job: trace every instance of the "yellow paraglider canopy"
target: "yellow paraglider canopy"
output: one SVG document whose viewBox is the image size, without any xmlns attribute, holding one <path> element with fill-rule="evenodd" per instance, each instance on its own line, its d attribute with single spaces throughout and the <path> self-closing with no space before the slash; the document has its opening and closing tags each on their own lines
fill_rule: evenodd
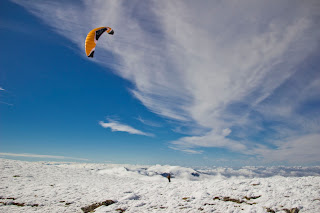
<svg viewBox="0 0 320 213">
<path fill-rule="evenodd" d="M 110 27 L 98 27 L 100 28 L 96 28 L 90 31 L 87 36 L 85 42 L 85 47 L 86 55 L 93 58 L 96 45 L 97 42 L 101 35 L 105 32 L 112 35 L 114 34 L 113 28 L 112 30 Z"/>
</svg>

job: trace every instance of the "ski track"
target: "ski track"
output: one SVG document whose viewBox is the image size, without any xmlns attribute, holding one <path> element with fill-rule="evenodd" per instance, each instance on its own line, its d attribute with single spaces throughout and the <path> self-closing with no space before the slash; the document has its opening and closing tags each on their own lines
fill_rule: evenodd
<svg viewBox="0 0 320 213">
<path fill-rule="evenodd" d="M 108 200 L 116 201 L 116 203 L 108 206 L 102 206 L 94 210 L 98 213 L 107 212 L 121 212 L 116 209 L 124 209 L 125 213 L 134 212 L 217 212 L 225 213 L 230 212 L 267 212 L 267 207 L 277 212 L 286 212 L 282 209 L 300 208 L 300 212 L 320 212 L 320 176 L 291 177 L 275 176 L 263 178 L 226 177 L 200 174 L 200 177 L 195 177 L 189 174 L 193 170 L 189 168 L 169 166 L 146 166 L 99 164 L 62 163 L 38 162 L 30 162 L 0 159 L 0 167 L 1 171 L 0 178 L 0 212 L 42 212 L 58 212 L 83 212 L 81 208 L 97 202 Z M 172 173 L 176 177 L 171 179 L 171 183 L 164 177 L 159 175 L 165 171 Z M 245 202 L 239 203 L 221 200 L 225 196 Z M 26 206 L 6 205 L 11 202 L 24 203 Z M 247 200 L 243 197 L 262 196 L 255 199 Z M 40 205 L 32 207 L 33 203 Z M 217 196 L 221 199 L 213 199 Z"/>
</svg>

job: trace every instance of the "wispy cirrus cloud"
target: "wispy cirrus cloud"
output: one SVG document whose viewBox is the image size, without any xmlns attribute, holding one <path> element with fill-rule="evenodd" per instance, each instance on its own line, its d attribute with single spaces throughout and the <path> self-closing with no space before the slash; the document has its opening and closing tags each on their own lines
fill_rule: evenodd
<svg viewBox="0 0 320 213">
<path fill-rule="evenodd" d="M 115 36 L 101 39 L 97 49 L 95 61 L 114 68 L 114 72 L 133 83 L 132 94 L 151 111 L 165 117 L 179 122 L 183 125 L 195 127 L 197 134 L 172 141 L 170 147 L 190 153 L 199 148 L 218 147 L 241 153 L 265 157 L 257 148 L 263 146 L 270 150 L 281 149 L 283 143 L 303 143 L 298 139 L 311 134 L 319 138 L 319 111 L 309 103 L 320 101 L 320 77 L 317 73 L 319 66 L 312 57 L 319 49 L 320 30 L 318 13 L 320 5 L 318 0 L 300 1 L 260 1 L 254 4 L 251 0 L 240 1 L 202 1 L 198 2 L 174 1 L 132 1 L 94 1 L 89 3 L 84 1 L 76 5 L 64 2 L 38 1 L 15 1 L 50 25 L 52 29 L 69 39 L 83 50 L 85 36 L 91 28 L 101 26 L 111 26 L 115 31 Z M 108 128 L 120 129 L 119 124 L 101 122 Z M 84 13 L 93 15 L 83 16 Z"/>
<path fill-rule="evenodd" d="M 18 157 L 37 158 L 42 158 L 57 159 L 61 159 L 61 160 L 65 159 L 76 160 L 85 161 L 89 161 L 89 159 L 81 158 L 68 157 L 64 156 L 47 155 L 32 154 L 28 153 L 0 153 L 0 156 Z"/>
<path fill-rule="evenodd" d="M 3 101 L 0 101 L 0 104 L 4 104 L 9 106 L 13 106 L 13 104 Z M 0 91 L 8 92 L 7 91 L 7 90 L 2 87 L 0 87 Z"/>
<path fill-rule="evenodd" d="M 266 162 L 274 162 L 272 161 L 287 162 L 293 164 L 302 163 L 319 164 L 320 162 L 319 149 L 320 151 L 320 144 L 319 142 L 320 134 L 307 134 L 309 135 L 297 136 L 293 137 L 285 141 L 279 141 L 277 149 L 275 150 L 264 146 L 258 147 L 252 150 L 251 151 L 255 154 L 259 153 L 260 156 L 263 156 L 263 160 Z"/>
<path fill-rule="evenodd" d="M 104 128 L 110 128 L 112 132 L 116 131 L 125 132 L 132 134 L 142 135 L 149 136 L 153 136 L 152 134 L 143 132 L 125 124 L 122 124 L 116 121 L 109 119 L 108 118 L 108 122 L 104 122 L 100 121 L 99 124 L 101 126 Z"/>
<path fill-rule="evenodd" d="M 144 119 L 139 116 L 137 119 L 138 120 L 142 123 L 148 126 L 157 127 L 161 127 L 161 124 L 153 121 L 147 120 Z"/>
<path fill-rule="evenodd" d="M 0 101 L 0 103 L 5 104 L 9 106 L 13 106 L 14 105 L 6 102 Z"/>
</svg>

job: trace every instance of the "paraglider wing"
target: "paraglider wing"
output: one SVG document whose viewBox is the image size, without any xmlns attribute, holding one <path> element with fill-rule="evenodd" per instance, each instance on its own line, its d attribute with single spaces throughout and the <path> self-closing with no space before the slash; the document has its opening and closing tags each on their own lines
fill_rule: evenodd
<svg viewBox="0 0 320 213">
<path fill-rule="evenodd" d="M 106 32 L 109 34 L 113 35 L 114 33 L 114 31 L 109 27 L 98 27 L 100 28 L 96 28 L 90 31 L 87 36 L 85 42 L 85 47 L 86 55 L 93 58 L 96 45 L 98 40 L 103 33 Z"/>
</svg>

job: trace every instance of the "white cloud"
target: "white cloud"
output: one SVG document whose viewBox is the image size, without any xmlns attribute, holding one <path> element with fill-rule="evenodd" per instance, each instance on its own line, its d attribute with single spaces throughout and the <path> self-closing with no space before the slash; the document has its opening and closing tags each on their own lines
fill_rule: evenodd
<svg viewBox="0 0 320 213">
<path fill-rule="evenodd" d="M 1 87 L 0 88 L 0 91 L 3 91 L 6 90 Z"/>
<path fill-rule="evenodd" d="M 124 124 L 119 123 L 119 122 L 112 120 L 109 119 L 109 122 L 104 122 L 100 121 L 99 124 L 104 128 L 110 128 L 112 132 L 116 131 L 125 132 L 132 134 L 135 134 L 149 136 L 153 136 L 152 134 L 143 132 L 132 127 Z"/>
<path fill-rule="evenodd" d="M 4 156 L 17 157 L 21 157 L 38 158 L 42 158 L 59 159 L 70 159 L 74 160 L 89 161 L 88 159 L 82 158 L 78 158 L 62 156 L 46 155 L 31 154 L 25 153 L 17 154 L 19 153 L 0 153 L 0 156 Z"/>
<path fill-rule="evenodd" d="M 308 121 L 296 111 L 307 98 L 319 98 L 319 93 L 313 91 L 320 91 L 319 76 L 309 79 L 296 77 L 299 65 L 318 48 L 320 32 L 318 12 L 320 8 L 319 1 L 260 1 L 254 4 L 251 0 L 240 1 L 203 1 L 199 2 L 173 1 L 132 1 L 84 1 L 75 5 L 63 2 L 40 1 L 38 2 L 14 0 L 50 25 L 56 31 L 78 45 L 84 58 L 84 39 L 88 31 L 95 27 L 108 25 L 115 30 L 115 36 L 101 36 L 95 55 L 95 61 L 114 68 L 114 72 L 133 83 L 132 94 L 151 111 L 165 117 L 184 123 L 193 123 L 196 129 L 203 128 L 207 132 L 195 136 L 183 137 L 171 143 L 176 149 L 187 150 L 198 147 L 221 147 L 240 152 L 253 147 L 253 142 L 244 142 L 250 135 L 242 131 L 241 140 L 233 140 L 229 135 L 238 134 L 233 128 L 249 129 L 257 132 L 264 128 L 260 121 L 281 121 L 284 125 L 274 129 L 276 135 L 291 130 L 298 136 L 305 134 L 305 130 L 293 130 L 290 126 L 298 120 L 300 126 L 308 126 Z M 135 134 L 147 134 L 126 126 L 114 122 L 107 123 L 99 122 L 114 131 L 126 131 Z M 292 90 L 278 91 L 291 79 L 293 85 L 300 85 L 296 93 Z M 278 146 L 289 139 L 282 135 L 281 141 L 267 139 L 263 142 Z M 289 94 L 298 94 L 300 98 L 291 97 L 286 101 Z M 319 128 L 319 123 L 314 122 L 313 129 Z"/>
</svg>

